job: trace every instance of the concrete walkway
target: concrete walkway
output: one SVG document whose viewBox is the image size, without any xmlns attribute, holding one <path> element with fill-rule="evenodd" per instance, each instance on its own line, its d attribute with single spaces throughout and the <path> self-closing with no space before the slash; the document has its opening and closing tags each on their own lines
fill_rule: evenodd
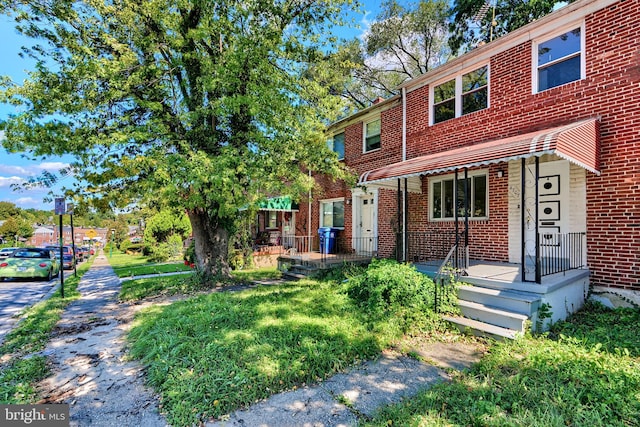
<svg viewBox="0 0 640 427">
<path fill-rule="evenodd" d="M 41 403 L 70 403 L 71 426 L 131 426 L 154 427 L 166 425 L 166 420 L 158 413 L 159 398 L 144 386 L 144 373 L 139 363 L 125 361 L 125 336 L 135 313 L 146 304 L 124 304 L 117 301 L 121 281 L 113 272 L 104 255 L 99 255 L 90 269 L 82 278 L 79 287 L 82 297 L 68 306 L 43 354 L 48 356 L 54 374 L 41 383 L 41 390 L 45 397 Z M 245 410 L 234 412 L 226 420 L 207 423 L 208 427 L 236 426 L 293 427 L 297 426 L 314 427 L 355 426 L 358 422 L 371 416 L 383 405 L 399 402 L 435 384 L 450 379 L 445 368 L 465 369 L 480 359 L 481 352 L 478 348 L 462 343 L 434 343 L 419 346 L 416 351 L 425 362 L 386 351 L 379 360 L 368 362 L 350 372 L 336 375 L 321 383 L 278 394 Z M 282 281 L 266 281 L 264 285 L 277 285 Z M 238 286 L 225 291 L 246 289 L 248 286 Z"/>
<path fill-rule="evenodd" d="M 41 403 L 68 403 L 70 407 L 71 426 L 130 426 L 155 427 L 168 425 L 158 411 L 158 398 L 145 388 L 142 368 L 138 363 L 124 361 L 125 334 L 133 316 L 132 306 L 116 302 L 120 289 L 120 282 L 104 256 L 100 253 L 95 260 L 91 268 L 82 278 L 78 287 L 82 297 L 68 306 L 53 332 L 53 337 L 42 353 L 48 357 L 53 375 L 41 382 L 40 388 L 44 398 Z"/>
</svg>

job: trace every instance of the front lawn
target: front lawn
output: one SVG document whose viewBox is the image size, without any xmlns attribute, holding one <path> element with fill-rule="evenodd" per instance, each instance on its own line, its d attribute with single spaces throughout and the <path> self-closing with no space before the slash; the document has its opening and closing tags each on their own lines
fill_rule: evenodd
<svg viewBox="0 0 640 427">
<path fill-rule="evenodd" d="M 124 301 L 135 300 L 161 295 L 189 294 L 193 292 L 207 289 L 207 286 L 202 283 L 197 275 L 194 276 L 181 274 L 170 275 L 129 280 L 122 283 L 122 288 L 119 298 Z M 250 283 L 256 280 L 276 279 L 280 277 L 281 273 L 274 267 L 236 271 L 232 271 L 232 279 L 227 283 L 220 284 L 223 285 L 230 285 L 235 284 Z"/>
<path fill-rule="evenodd" d="M 155 274 L 180 272 L 185 271 L 191 271 L 192 269 L 189 265 L 185 265 L 184 262 L 154 263 L 149 263 L 147 257 L 142 255 L 135 255 L 124 253 L 115 249 L 110 257 L 106 251 L 105 254 L 115 273 L 119 277 L 130 277 Z"/>
<path fill-rule="evenodd" d="M 278 286 L 264 286 L 240 292 L 213 293 L 165 306 L 156 306 L 139 315 L 130 334 L 132 356 L 141 360 L 148 368 L 148 381 L 162 396 L 162 404 L 169 422 L 174 425 L 193 425 L 210 417 L 219 417 L 283 390 L 293 389 L 307 383 L 315 383 L 363 360 L 376 358 L 393 337 L 373 333 L 364 323 L 344 292 L 339 292 L 333 283 L 307 280 Z"/>
</svg>

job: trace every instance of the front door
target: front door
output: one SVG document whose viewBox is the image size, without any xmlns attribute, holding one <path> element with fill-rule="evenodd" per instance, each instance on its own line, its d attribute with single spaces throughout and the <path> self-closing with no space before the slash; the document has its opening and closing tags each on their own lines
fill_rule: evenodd
<svg viewBox="0 0 640 427">
<path fill-rule="evenodd" d="M 566 202 L 569 198 L 569 163 L 565 160 L 539 163 L 537 222 L 537 230 L 539 237 L 539 254 L 543 271 L 549 265 L 563 262 L 561 258 L 562 248 L 562 233 L 567 233 L 568 223 L 568 215 Z M 526 226 L 525 231 L 525 280 L 535 280 L 536 230 L 536 216 L 535 197 L 526 198 L 525 207 Z M 529 187 L 524 190 L 530 194 L 535 194 L 535 165 L 528 165 L 527 172 Z"/>
<path fill-rule="evenodd" d="M 370 195 L 365 195 L 360 198 L 360 221 L 359 225 L 360 231 L 355 247 L 356 251 L 360 254 L 365 254 L 369 255 L 376 251 L 376 247 L 374 228 L 374 218 L 375 212 L 374 197 Z"/>
</svg>

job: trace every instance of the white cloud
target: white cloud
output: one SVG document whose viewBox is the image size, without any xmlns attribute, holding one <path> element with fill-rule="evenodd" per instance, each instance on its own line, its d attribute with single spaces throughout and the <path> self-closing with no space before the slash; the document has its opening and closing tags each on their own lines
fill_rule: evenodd
<svg viewBox="0 0 640 427">
<path fill-rule="evenodd" d="M 69 163 L 59 162 L 44 162 L 36 166 L 38 169 L 43 170 L 53 171 L 54 170 L 58 170 L 69 167 L 70 165 Z"/>
<path fill-rule="evenodd" d="M 0 188 L 8 188 L 13 184 L 20 184 L 26 181 L 22 178 L 17 176 L 5 177 L 0 176 Z"/>
<path fill-rule="evenodd" d="M 12 201 L 15 205 L 21 208 L 26 209 L 30 208 L 43 209 L 42 204 L 42 199 L 38 199 L 31 197 L 21 197 Z"/>
<path fill-rule="evenodd" d="M 21 166 L 11 165 L 0 165 L 0 174 L 10 174 L 14 175 L 27 176 L 33 174 L 26 168 Z"/>
</svg>

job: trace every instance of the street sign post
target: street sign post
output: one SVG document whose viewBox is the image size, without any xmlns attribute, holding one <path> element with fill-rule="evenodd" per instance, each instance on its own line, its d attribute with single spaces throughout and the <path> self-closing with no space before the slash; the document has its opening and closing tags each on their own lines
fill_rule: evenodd
<svg viewBox="0 0 640 427">
<path fill-rule="evenodd" d="M 55 214 L 59 216 L 59 234 L 60 256 L 60 273 L 61 293 L 61 297 L 64 298 L 64 264 L 63 241 L 63 216 L 66 210 L 65 203 L 65 198 L 55 198 Z"/>
</svg>

